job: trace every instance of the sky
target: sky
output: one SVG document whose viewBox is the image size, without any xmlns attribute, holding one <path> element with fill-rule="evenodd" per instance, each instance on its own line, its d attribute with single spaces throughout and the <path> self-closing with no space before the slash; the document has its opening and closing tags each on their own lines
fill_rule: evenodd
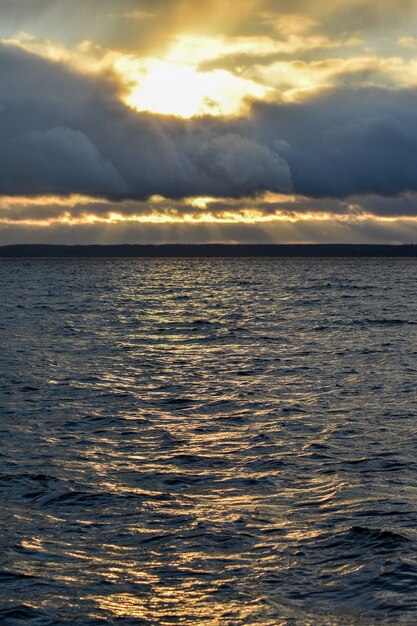
<svg viewBox="0 0 417 626">
<path fill-rule="evenodd" d="M 323 243 L 417 243 L 417 0 L 226 0 L 0 0 L 0 244 L 15 243 Z"/>
</svg>

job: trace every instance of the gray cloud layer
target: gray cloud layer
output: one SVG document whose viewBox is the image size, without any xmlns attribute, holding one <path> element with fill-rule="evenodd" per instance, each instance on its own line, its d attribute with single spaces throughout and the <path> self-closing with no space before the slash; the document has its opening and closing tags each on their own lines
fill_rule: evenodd
<svg viewBox="0 0 417 626">
<path fill-rule="evenodd" d="M 409 190 L 417 191 L 417 90 L 344 89 L 328 92 L 299 104 L 255 104 L 249 118 L 227 119 L 200 118 L 188 121 L 134 112 L 118 102 L 115 85 L 110 80 L 94 79 L 79 75 L 61 66 L 8 46 L 0 45 L 0 195 L 72 194 L 77 193 L 116 199 L 143 199 L 156 194 L 172 198 L 200 195 L 238 198 L 266 191 L 290 192 L 313 197 L 345 197 L 357 194 L 395 195 Z"/>
</svg>

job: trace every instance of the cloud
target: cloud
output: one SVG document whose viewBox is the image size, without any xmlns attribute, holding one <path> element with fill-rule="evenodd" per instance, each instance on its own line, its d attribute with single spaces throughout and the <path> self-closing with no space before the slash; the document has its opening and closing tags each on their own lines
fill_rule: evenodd
<svg viewBox="0 0 417 626">
<path fill-rule="evenodd" d="M 261 0 L 260 3 L 273 19 L 277 13 L 289 12 L 318 19 L 328 32 L 336 33 L 345 32 L 361 32 L 369 30 L 392 30 L 396 25 L 406 23 L 410 25 L 417 12 L 417 8 L 414 0 L 398 0 L 394 3 L 390 0 L 334 0 L 330 3 L 326 0 L 280 0 L 277 12 L 277 3 L 273 0 Z"/>
<path fill-rule="evenodd" d="M 193 196 L 244 197 L 268 191 L 321 198 L 330 197 L 340 198 L 364 194 L 389 196 L 417 190 L 417 91 L 412 89 L 360 88 L 340 88 L 324 92 L 298 103 L 254 103 L 248 117 L 216 119 L 207 117 L 188 120 L 139 113 L 124 106 L 118 99 L 117 84 L 108 79 L 82 76 L 58 63 L 53 63 L 10 46 L 0 45 L 0 136 L 0 195 L 81 194 L 118 200 L 129 198 L 140 200 L 156 195 L 174 199 Z"/>
<path fill-rule="evenodd" d="M 239 30 L 239 25 L 244 19 L 254 18 L 258 4 L 257 0 L 243 0 L 236 11 L 236 0 L 206 0 L 200 3 L 193 0 L 0 0 L 0 13 L 2 17 L 0 28 L 0 37 L 10 37 L 21 31 L 29 32 L 39 38 L 50 38 L 52 32 L 57 39 L 69 45 L 74 45 L 86 39 L 91 39 L 106 47 L 121 50 L 141 51 L 158 50 L 169 43 L 171 37 L 178 32 L 186 32 L 216 34 L 220 31 Z"/>
<path fill-rule="evenodd" d="M 413 50 L 417 48 L 417 38 L 409 36 L 404 36 L 400 37 L 397 43 L 399 46 Z"/>
<path fill-rule="evenodd" d="M 289 165 L 295 193 L 316 197 L 332 196 L 341 197 L 357 194 L 395 195 L 408 190 L 416 190 L 417 146 L 417 93 L 415 89 L 392 90 L 380 88 L 346 89 L 341 88 L 322 93 L 302 103 L 277 105 L 257 103 L 252 121 L 258 141 L 274 146 L 280 155 Z"/>
<path fill-rule="evenodd" d="M 0 73 L 5 77 L 0 86 L 0 131 L 2 138 L 0 149 L 0 194 L 66 194 L 77 193 L 120 198 L 144 198 L 156 194 L 174 198 L 192 195 L 212 195 L 237 196 L 243 193 L 255 193 L 269 186 L 278 191 L 291 189 L 291 182 L 288 167 L 276 152 L 239 132 L 225 132 L 225 126 L 210 128 L 210 123 L 186 124 L 180 120 L 136 113 L 117 100 L 117 86 L 103 80 L 79 75 L 59 64 L 52 63 L 13 47 L 0 46 Z"/>
<path fill-rule="evenodd" d="M 333 37 L 343 33 L 372 32 L 376 29 L 388 31 L 406 24 L 415 33 L 417 7 L 414 0 L 331 0 L 247 0 L 205 0 L 201 3 L 194 0 L 0 0 L 0 13 L 2 17 L 0 31 L 4 38 L 23 30 L 33 33 L 37 37 L 50 37 L 53 32 L 57 38 L 69 44 L 75 44 L 85 39 L 92 39 L 105 46 L 118 49 L 143 50 L 152 49 L 160 51 L 162 46 L 168 43 L 172 35 L 177 33 L 245 35 L 253 36 L 276 33 L 277 24 L 281 31 L 290 29 L 291 34 L 316 21 L 326 35 Z M 126 19 L 126 15 L 134 16 Z"/>
<path fill-rule="evenodd" d="M 41 131 L 32 131 L 17 139 L 13 138 L 2 145 L 2 151 L 5 156 L 2 164 L 1 187 L 5 193 L 26 193 L 38 194 L 47 193 L 51 187 L 61 194 L 76 188 L 80 193 L 105 195 L 117 193 L 122 194 L 126 192 L 126 185 L 110 161 L 104 159 L 88 137 L 79 131 L 61 127 L 55 127 Z M 16 181 L 15 174 L 17 170 L 25 172 L 24 181 Z M 69 166 L 63 167 L 66 162 Z"/>
<path fill-rule="evenodd" d="M 125 243 L 310 243 L 407 243 L 417 240 L 417 222 L 410 220 L 398 220 L 392 223 L 387 223 L 374 219 L 359 221 L 339 221 L 335 219 L 324 220 L 311 220 L 304 222 L 275 222 L 264 224 L 219 224 L 199 223 L 153 224 L 129 223 L 107 224 L 102 223 L 77 225 L 60 224 L 49 227 L 25 224 L 5 226 L 0 224 L 0 245 L 11 243 L 54 243 L 58 244 Z"/>
<path fill-rule="evenodd" d="M 245 195 L 263 191 L 274 181 L 275 187 L 281 191 L 291 191 L 291 178 L 288 164 L 268 147 L 235 134 L 227 133 L 204 142 L 198 149 L 196 163 L 199 170 L 206 173 L 210 178 L 218 181 L 219 185 L 231 186 L 240 189 L 239 195 Z"/>
<path fill-rule="evenodd" d="M 284 195 L 266 194 L 258 198 L 233 199 L 191 198 L 172 200 L 156 196 L 146 201 L 126 200 L 122 202 L 81 196 L 64 197 L 44 196 L 33 198 L 11 196 L 0 198 L 0 225 L 17 226 L 42 225 L 48 228 L 62 224 L 80 226 L 98 223 L 112 225 L 126 223 L 134 226 L 140 223 L 156 224 L 207 223 L 245 225 L 252 224 L 274 224 L 318 222 L 363 223 L 373 221 L 390 223 L 408 220 L 417 227 L 417 193 L 408 193 L 397 197 L 365 196 L 354 196 L 344 199 L 328 198 L 318 199 Z"/>
</svg>

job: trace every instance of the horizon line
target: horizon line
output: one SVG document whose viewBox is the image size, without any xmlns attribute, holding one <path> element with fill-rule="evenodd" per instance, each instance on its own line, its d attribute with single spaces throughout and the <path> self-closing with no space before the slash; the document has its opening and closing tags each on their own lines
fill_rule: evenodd
<svg viewBox="0 0 417 626">
<path fill-rule="evenodd" d="M 0 258 L 22 258 L 36 257 L 40 258 L 63 257 L 95 258 L 116 257 L 122 258 L 159 257 L 245 257 L 373 257 L 383 256 L 388 257 L 417 257 L 417 244 L 411 243 L 384 244 L 380 243 L 283 243 L 177 243 L 150 244 L 82 244 L 25 243 L 21 244 L 0 244 Z"/>
</svg>

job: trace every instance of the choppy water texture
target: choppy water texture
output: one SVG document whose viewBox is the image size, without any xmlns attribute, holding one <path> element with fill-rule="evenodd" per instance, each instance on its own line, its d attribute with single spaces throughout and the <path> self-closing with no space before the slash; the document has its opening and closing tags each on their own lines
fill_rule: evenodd
<svg viewBox="0 0 417 626">
<path fill-rule="evenodd" d="M 0 574 L 2 626 L 189 624 L 236 625 L 417 624 L 417 435 L 416 410 L 417 316 L 416 260 L 410 259 L 158 259 L 104 260 L 1 260 L 0 264 L 1 408 L 0 431 Z"/>
</svg>

